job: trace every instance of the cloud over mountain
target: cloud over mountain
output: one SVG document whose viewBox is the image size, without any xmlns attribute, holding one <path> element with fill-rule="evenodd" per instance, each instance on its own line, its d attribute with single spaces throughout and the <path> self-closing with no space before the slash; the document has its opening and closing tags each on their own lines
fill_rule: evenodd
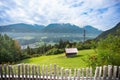
<svg viewBox="0 0 120 80">
<path fill-rule="evenodd" d="M 120 0 L 0 0 L 0 25 L 4 25 L 17 23 L 21 23 L 38 24 L 42 24 L 47 25 L 51 23 L 70 23 L 75 24 L 79 26 L 83 26 L 88 24 L 91 25 L 95 26 L 97 28 L 102 29 L 102 30 L 111 28 L 111 26 L 113 26 L 120 21 L 120 13 L 119 15 L 120 9 Z"/>
</svg>

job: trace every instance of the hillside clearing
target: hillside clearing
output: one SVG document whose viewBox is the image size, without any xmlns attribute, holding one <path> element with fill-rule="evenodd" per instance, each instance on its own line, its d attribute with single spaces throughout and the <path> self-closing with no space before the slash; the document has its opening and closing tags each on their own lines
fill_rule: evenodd
<svg viewBox="0 0 120 80">
<path fill-rule="evenodd" d="M 75 57 L 67 58 L 64 53 L 62 54 L 55 55 L 43 56 L 31 58 L 20 61 L 19 63 L 23 63 L 34 64 L 44 65 L 43 64 L 45 65 L 56 64 L 60 66 L 60 67 L 71 68 L 80 68 L 87 67 L 87 63 L 83 60 L 85 60 L 89 57 L 86 56 L 94 54 L 94 50 L 81 50 L 77 53 L 79 54 Z"/>
</svg>

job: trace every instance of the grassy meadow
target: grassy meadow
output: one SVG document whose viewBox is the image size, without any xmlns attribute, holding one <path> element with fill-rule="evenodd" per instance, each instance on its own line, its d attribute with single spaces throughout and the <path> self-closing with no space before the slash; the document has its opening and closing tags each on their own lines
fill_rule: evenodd
<svg viewBox="0 0 120 80">
<path fill-rule="evenodd" d="M 32 64 L 36 64 L 43 65 L 44 64 L 45 65 L 56 64 L 60 66 L 60 67 L 69 68 L 80 68 L 87 67 L 87 63 L 83 60 L 85 60 L 89 57 L 86 56 L 90 55 L 95 54 L 94 50 L 90 49 L 91 50 L 80 50 L 77 55 L 77 56 L 69 58 L 68 59 L 65 55 L 65 53 L 60 54 L 56 55 L 43 56 L 37 57 L 26 59 L 23 60 L 18 63 L 25 63 L 26 64 L 27 63 Z"/>
</svg>

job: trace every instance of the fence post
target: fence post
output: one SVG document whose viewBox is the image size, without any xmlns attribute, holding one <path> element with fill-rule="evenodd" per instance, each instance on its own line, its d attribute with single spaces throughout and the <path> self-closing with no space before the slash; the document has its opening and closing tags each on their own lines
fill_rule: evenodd
<svg viewBox="0 0 120 80">
<path fill-rule="evenodd" d="M 2 64 L 0 64 L 0 76 L 1 80 L 3 80 L 3 75 Z"/>
<path fill-rule="evenodd" d="M 5 63 L 4 66 L 4 79 L 7 80 L 6 73 L 7 75 L 7 68 Z"/>
<path fill-rule="evenodd" d="M 36 64 L 35 67 L 35 72 L 36 78 L 35 76 L 36 79 L 34 80 L 38 80 L 38 72 Z"/>
<path fill-rule="evenodd" d="M 99 72 L 98 79 L 101 80 L 102 71 L 102 67 L 99 67 Z"/>
<path fill-rule="evenodd" d="M 28 74 L 29 80 L 31 80 L 31 73 L 32 69 L 31 71 L 31 67 L 32 66 L 28 65 Z"/>
<path fill-rule="evenodd" d="M 114 66 L 113 73 L 113 80 L 116 80 L 117 68 L 117 66 Z"/>
<path fill-rule="evenodd" d="M 76 79 L 76 69 L 74 69 L 74 78 L 73 76 L 74 80 Z"/>
<path fill-rule="evenodd" d="M 52 80 L 52 64 L 50 64 L 50 80 Z"/>
<path fill-rule="evenodd" d="M 77 80 L 80 80 L 80 69 L 78 69 L 77 78 Z"/>
<path fill-rule="evenodd" d="M 61 71 L 61 80 L 63 80 L 63 79 L 64 71 L 63 73 L 64 68 L 62 66 Z"/>
<path fill-rule="evenodd" d="M 40 69 L 40 65 L 38 65 L 38 74 L 39 78 L 38 76 L 39 80 L 41 80 L 41 76 Z"/>
<path fill-rule="evenodd" d="M 97 79 L 99 72 L 99 67 L 96 67 L 94 78 L 94 80 L 98 80 Z"/>
<path fill-rule="evenodd" d="M 42 76 L 43 80 L 44 80 L 45 75 L 44 74 L 44 65 L 42 65 Z"/>
<path fill-rule="evenodd" d="M 106 80 L 107 74 L 107 66 L 103 66 L 103 80 Z"/>
<path fill-rule="evenodd" d="M 46 64 L 46 80 L 48 80 L 48 66 Z"/>
<path fill-rule="evenodd" d="M 68 69 L 66 69 L 65 72 L 65 80 L 68 80 Z"/>
<path fill-rule="evenodd" d="M 18 80 L 20 80 L 20 64 L 18 64 Z"/>
<path fill-rule="evenodd" d="M 56 79 L 56 75 L 57 71 L 56 68 L 57 67 L 55 63 L 54 65 L 54 80 Z"/>
<path fill-rule="evenodd" d="M 35 67 L 36 66 L 32 65 L 32 71 L 31 69 L 32 73 L 32 80 L 34 80 L 35 71 Z"/>
<path fill-rule="evenodd" d="M 89 70 L 89 68 L 86 68 L 86 80 L 88 80 Z"/>
<path fill-rule="evenodd" d="M 28 68 L 27 64 L 25 64 L 25 65 L 25 80 L 27 80 L 28 72 L 27 74 Z"/>
<path fill-rule="evenodd" d="M 72 74 L 71 69 L 69 69 L 69 80 L 71 80 Z"/>
<path fill-rule="evenodd" d="M 8 80 L 10 80 L 11 76 L 10 75 L 10 65 L 8 65 Z"/>
<path fill-rule="evenodd" d="M 90 68 L 90 80 L 92 80 L 92 76 L 93 78 L 92 73 L 92 68 Z"/>
<path fill-rule="evenodd" d="M 12 66 L 10 64 L 10 71 L 12 76 L 12 80 L 14 80 L 14 74 Z"/>
<path fill-rule="evenodd" d="M 24 80 L 24 64 L 22 64 L 22 80 Z"/>
<path fill-rule="evenodd" d="M 111 80 L 112 78 L 112 66 L 110 65 L 108 65 L 108 80 Z"/>
<path fill-rule="evenodd" d="M 16 66 L 14 65 L 13 67 L 14 77 L 15 79 L 17 75 L 16 74 Z"/>
<path fill-rule="evenodd" d="M 120 67 L 119 65 L 118 72 L 118 80 L 120 80 Z"/>
<path fill-rule="evenodd" d="M 58 65 L 57 71 L 58 69 L 57 74 L 57 80 L 59 80 L 59 75 L 60 77 L 59 73 L 60 75 L 60 67 Z"/>
<path fill-rule="evenodd" d="M 82 68 L 82 80 L 84 80 L 84 68 Z"/>
</svg>

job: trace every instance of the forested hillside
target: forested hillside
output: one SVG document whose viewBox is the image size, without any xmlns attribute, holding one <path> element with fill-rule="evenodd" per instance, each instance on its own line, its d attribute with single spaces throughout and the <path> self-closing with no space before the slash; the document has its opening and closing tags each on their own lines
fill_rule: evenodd
<svg viewBox="0 0 120 80">
<path fill-rule="evenodd" d="M 120 21 L 116 26 L 111 29 L 107 30 L 108 31 L 105 31 L 98 36 L 97 39 L 104 38 L 105 38 L 109 35 L 118 36 L 119 38 L 120 34 Z"/>
</svg>

